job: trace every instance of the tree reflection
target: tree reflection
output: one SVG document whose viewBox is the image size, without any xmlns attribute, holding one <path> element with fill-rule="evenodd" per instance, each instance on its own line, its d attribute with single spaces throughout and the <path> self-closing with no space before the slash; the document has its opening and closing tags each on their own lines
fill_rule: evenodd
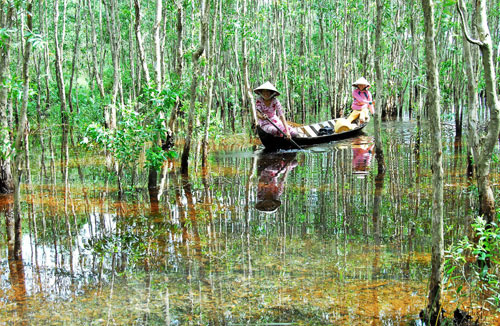
<svg viewBox="0 0 500 326">
<path fill-rule="evenodd" d="M 257 210 L 265 212 L 273 212 L 277 210 L 281 204 L 279 198 L 283 192 L 286 179 L 289 172 L 297 166 L 297 162 L 295 159 L 296 153 L 264 153 L 259 156 L 257 164 L 259 178 L 257 194 L 257 200 L 255 207 Z"/>
<path fill-rule="evenodd" d="M 15 311 L 17 319 L 21 321 L 19 325 L 28 325 L 25 317 L 26 313 L 26 286 L 24 268 L 22 256 L 22 232 L 21 221 L 14 218 L 12 195 L 8 195 L 0 197 L 0 211 L 4 213 L 7 237 L 9 275 L 9 279 L 11 286 L 11 292 L 10 301 L 15 303 Z"/>
<path fill-rule="evenodd" d="M 159 188 L 126 191 L 121 199 L 113 180 L 104 172 L 106 168 L 82 166 L 83 172 L 97 182 L 91 185 L 70 184 L 71 188 L 65 187 L 63 179 L 58 176 L 60 183 L 40 185 L 34 179 L 33 198 L 23 204 L 24 222 L 23 261 L 17 258 L 15 217 L 8 215 L 9 265 L 5 258 L 5 300 L 9 304 L 1 322 L 31 318 L 38 310 L 46 313 L 36 315 L 38 324 L 53 324 L 64 318 L 78 324 L 89 324 L 92 319 L 124 324 L 219 325 L 255 322 L 296 322 L 306 324 L 365 324 L 395 321 L 421 307 L 427 274 L 428 208 L 429 164 L 427 147 L 423 146 L 418 160 L 413 148 L 413 138 L 406 140 L 396 132 L 413 137 L 407 124 L 389 131 L 391 136 L 384 145 L 386 170 L 384 175 L 371 135 L 325 145 L 324 150 L 256 155 L 252 152 L 225 152 L 213 156 L 203 174 L 192 173 L 188 178 L 176 173 L 177 168 L 164 168 Z M 457 226 L 469 215 L 474 196 L 468 190 L 459 165 L 457 171 L 451 173 L 446 203 L 448 211 L 458 211 L 449 220 Z M 264 214 L 257 210 L 265 201 L 276 206 L 263 211 L 274 214 Z M 447 155 L 447 167 L 453 167 L 455 156 Z M 70 164 L 72 179 L 77 176 L 76 165 Z M 359 306 L 358 315 L 348 315 L 348 310 Z M 144 175 L 136 180 L 146 186 L 148 177 Z"/>
</svg>

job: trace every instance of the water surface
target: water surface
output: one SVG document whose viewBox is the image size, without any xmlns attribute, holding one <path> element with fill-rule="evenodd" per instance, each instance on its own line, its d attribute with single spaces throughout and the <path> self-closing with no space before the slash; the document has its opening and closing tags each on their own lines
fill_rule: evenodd
<svg viewBox="0 0 500 326">
<path fill-rule="evenodd" d="M 139 169 L 133 179 L 130 171 L 124 175 L 124 196 L 119 196 L 116 176 L 106 170 L 103 157 L 95 153 L 82 154 L 70 163 L 69 184 L 61 183 L 61 175 L 42 175 L 39 155 L 31 157 L 32 181 L 23 187 L 23 220 L 21 229 L 10 220 L 11 200 L 3 197 L 2 239 L 0 255 L 0 324 L 95 325 L 210 325 L 265 324 L 403 325 L 418 314 L 425 305 L 430 264 L 431 176 L 428 144 L 417 144 L 416 125 L 411 122 L 383 124 L 386 174 L 379 173 L 374 155 L 374 143 L 371 130 L 356 138 L 314 147 L 304 151 L 291 151 L 269 154 L 256 145 L 221 146 L 211 155 L 208 170 L 194 169 L 188 177 L 177 174 L 176 162 L 170 162 L 163 171 L 160 190 L 151 192 L 146 189 L 147 173 Z M 471 186 L 467 181 L 463 144 L 455 142 L 452 131 L 444 129 L 445 202 L 446 238 L 448 242 L 461 237 L 476 208 Z M 17 247 L 6 240 L 19 231 L 21 240 Z M 498 183 L 498 164 L 493 164 L 493 184 Z"/>
</svg>

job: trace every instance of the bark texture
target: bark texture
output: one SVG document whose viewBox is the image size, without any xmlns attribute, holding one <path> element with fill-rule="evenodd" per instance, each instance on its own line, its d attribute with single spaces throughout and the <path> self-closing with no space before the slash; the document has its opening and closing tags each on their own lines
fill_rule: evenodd
<svg viewBox="0 0 500 326">
<path fill-rule="evenodd" d="M 442 298 L 443 283 L 442 285 L 444 254 L 443 221 L 443 179 L 442 156 L 440 109 L 440 100 L 439 77 L 437 67 L 437 60 L 435 40 L 434 17 L 434 4 L 432 0 L 422 0 L 425 24 L 425 39 L 427 79 L 428 116 L 429 120 L 431 135 L 431 146 L 433 155 L 432 160 L 432 181 L 433 189 L 432 212 L 432 255 L 431 262 L 432 266 L 430 278 L 428 300 L 427 312 L 431 319 L 439 318 Z"/>
<path fill-rule="evenodd" d="M 10 78 L 9 68 L 10 60 L 10 48 L 11 38 L 9 37 L 3 40 L 3 46 L 0 47 L 0 144 L 2 148 L 2 155 L 0 161 L 0 194 L 4 194 L 12 192 L 14 187 L 13 182 L 11 168 L 11 161 L 10 156 L 12 152 L 12 146 L 8 129 L 9 124 L 8 117 L 8 89 L 6 85 L 7 78 Z M 0 28 L 8 30 L 12 25 L 13 22 L 14 6 L 10 4 L 6 11 L 2 10 L 0 12 Z"/>
<path fill-rule="evenodd" d="M 495 207 L 495 201 L 489 178 L 491 156 L 498 141 L 498 137 L 500 130 L 500 104 L 498 100 L 495 67 L 493 59 L 493 48 L 491 34 L 488 25 L 486 8 L 487 4 L 487 0 L 479 0 L 476 2 L 477 8 L 477 28 L 480 44 L 480 49 L 482 56 L 482 61 L 484 72 L 484 76 L 486 87 L 486 92 L 487 104 L 489 108 L 490 118 L 488 125 L 488 132 L 484 141 L 484 148 L 478 162 L 478 184 L 480 200 L 480 214 L 484 216 L 489 223 L 495 220 L 496 216 Z"/>
</svg>

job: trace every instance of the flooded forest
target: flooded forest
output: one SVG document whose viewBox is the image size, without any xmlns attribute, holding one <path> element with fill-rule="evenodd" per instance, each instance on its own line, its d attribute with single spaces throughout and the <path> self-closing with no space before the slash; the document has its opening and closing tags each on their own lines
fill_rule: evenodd
<svg viewBox="0 0 500 326">
<path fill-rule="evenodd" d="M 0 0 L 0 325 L 500 325 L 500 206 L 500 98 L 500 2 L 494 0 L 224 0 Z M 335 138 L 341 132 L 315 123 L 348 120 L 357 111 L 359 131 Z M 369 94 L 365 118 L 358 111 L 355 92 Z M 268 120 L 274 139 L 266 142 L 261 129 Z M 282 149 L 269 147 L 285 141 L 296 145 Z M 260 110 L 264 107 L 276 110 L 275 120 Z M 325 139 L 320 132 L 335 135 Z"/>
</svg>

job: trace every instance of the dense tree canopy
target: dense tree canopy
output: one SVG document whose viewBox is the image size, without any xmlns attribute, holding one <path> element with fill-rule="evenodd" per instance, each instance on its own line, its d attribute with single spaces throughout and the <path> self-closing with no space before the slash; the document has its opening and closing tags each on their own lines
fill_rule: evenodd
<svg viewBox="0 0 500 326">
<path fill-rule="evenodd" d="M 243 63 L 248 66 L 249 87 L 253 88 L 265 80 L 272 80 L 283 93 L 282 99 L 292 120 L 306 122 L 332 116 L 338 116 L 349 107 L 351 82 L 360 75 L 375 81 L 375 61 L 382 66 L 384 85 L 374 85 L 373 90 L 382 89 L 385 95 L 378 105 L 384 117 L 413 116 L 418 112 L 419 96 L 425 89 L 423 43 L 424 22 L 419 1 L 383 1 L 384 17 L 379 51 L 375 51 L 376 2 L 370 1 L 207 1 L 207 46 L 200 58 L 200 84 L 197 88 L 195 126 L 201 126 L 205 120 L 208 100 L 213 98 L 211 128 L 213 137 L 220 134 L 220 130 L 237 131 L 250 130 L 251 116 L 248 94 L 245 89 Z M 36 1 L 32 9 L 33 29 L 28 31 L 25 20 L 26 1 L 2 1 L 2 44 L 11 57 L 3 73 L 9 111 L 7 115 L 10 122 L 15 122 L 20 102 L 23 43 L 27 41 L 33 44 L 33 54 L 29 59 L 31 79 L 28 112 L 31 129 L 59 136 L 69 126 L 73 144 L 77 143 L 92 130 L 117 129 L 116 133 L 127 133 L 126 128 L 136 114 L 142 133 L 162 116 L 168 121 L 174 108 L 179 108 L 179 119 L 175 119 L 176 135 L 182 138 L 187 126 L 187 111 L 194 68 L 192 62 L 200 41 L 201 3 L 196 1 L 149 2 L 113 0 Z M 436 4 L 437 46 L 444 118 L 456 116 L 457 128 L 462 127 L 466 97 L 461 25 L 455 1 L 440 1 Z M 496 61 L 495 68 L 499 70 L 498 49 L 500 6 L 496 1 L 489 1 L 488 11 Z M 484 94 L 485 83 L 478 65 L 480 57 L 477 48 L 473 48 L 473 63 L 479 78 L 478 94 Z M 154 139 L 155 130 L 163 128 L 160 123 L 149 132 Z M 194 128 L 195 136 L 199 138 L 202 128 Z M 480 96 L 480 105 L 484 105 L 484 96 Z M 58 88 L 64 87 L 64 93 L 58 93 Z M 176 97 L 182 103 L 176 106 Z"/>
</svg>

